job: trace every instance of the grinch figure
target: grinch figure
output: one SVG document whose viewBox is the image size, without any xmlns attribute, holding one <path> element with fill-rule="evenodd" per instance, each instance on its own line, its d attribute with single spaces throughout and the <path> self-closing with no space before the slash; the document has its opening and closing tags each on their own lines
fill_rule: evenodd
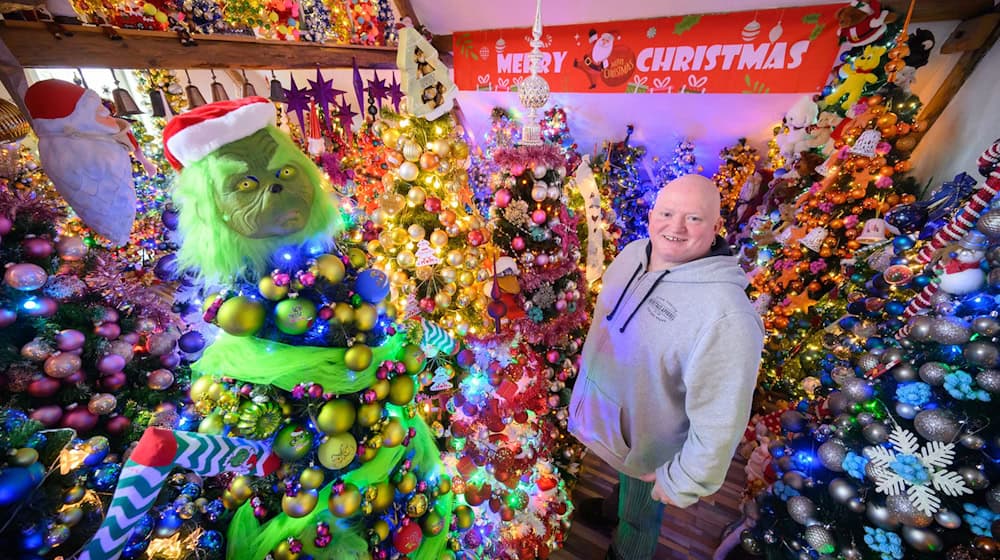
<svg viewBox="0 0 1000 560">
<path fill-rule="evenodd" d="M 204 477 L 218 476 L 222 502 L 233 514 L 228 530 L 227 559 L 293 558 L 301 551 L 315 559 L 438 558 L 449 543 L 453 496 L 449 479 L 443 476 L 436 442 L 412 403 L 424 357 L 417 346 L 406 345 L 384 302 L 390 287 L 382 272 L 367 268 L 367 257 L 360 251 L 340 255 L 334 242 L 339 222 L 335 200 L 317 167 L 275 125 L 275 109 L 267 99 L 252 97 L 206 105 L 172 119 L 164 130 L 165 156 L 180 173 L 174 192 L 184 239 L 177 262 L 220 290 L 206 298 L 204 318 L 224 330 L 192 366 L 191 400 L 200 422 L 196 433 L 149 428 L 126 463 L 105 520 L 81 559 L 112 559 L 144 537 L 130 534 L 154 502 L 165 478 L 178 466 Z M 461 512 L 462 526 L 471 526 L 471 515 Z"/>
</svg>

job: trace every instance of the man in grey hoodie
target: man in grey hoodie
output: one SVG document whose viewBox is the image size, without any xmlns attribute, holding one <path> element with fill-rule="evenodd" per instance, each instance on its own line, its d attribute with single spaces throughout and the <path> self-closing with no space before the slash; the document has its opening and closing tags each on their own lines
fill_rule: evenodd
<svg viewBox="0 0 1000 560">
<path fill-rule="evenodd" d="M 651 559 L 656 549 L 665 504 L 686 507 L 719 490 L 748 419 L 763 343 L 763 325 L 744 292 L 748 280 L 718 233 L 722 225 L 718 190 L 712 181 L 698 175 L 686 175 L 663 186 L 649 215 L 649 238 L 629 243 L 607 269 L 582 356 L 580 372 L 571 399 L 569 429 L 584 445 L 621 473 L 617 510 L 619 521 L 608 558 L 628 560 Z"/>
</svg>

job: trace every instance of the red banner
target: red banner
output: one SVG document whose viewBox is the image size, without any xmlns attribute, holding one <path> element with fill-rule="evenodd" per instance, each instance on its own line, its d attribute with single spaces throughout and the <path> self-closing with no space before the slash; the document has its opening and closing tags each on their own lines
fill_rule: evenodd
<svg viewBox="0 0 1000 560">
<path fill-rule="evenodd" d="M 834 13 L 845 4 L 825 5 L 718 14 L 691 15 L 639 20 L 545 27 L 543 31 L 544 53 L 541 72 L 554 92 L 632 93 L 810 93 L 819 91 L 825 83 L 838 55 L 838 23 Z M 454 81 L 462 90 L 516 91 L 521 80 L 529 74 L 530 28 L 454 33 Z"/>
</svg>

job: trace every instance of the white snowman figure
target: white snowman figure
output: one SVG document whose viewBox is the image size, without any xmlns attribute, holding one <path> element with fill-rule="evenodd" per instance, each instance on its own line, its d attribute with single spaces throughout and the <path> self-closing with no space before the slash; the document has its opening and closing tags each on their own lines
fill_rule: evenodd
<svg viewBox="0 0 1000 560">
<path fill-rule="evenodd" d="M 957 249 L 944 265 L 939 278 L 940 282 L 939 287 L 941 291 L 954 295 L 963 295 L 975 292 L 983 286 L 986 276 L 980 265 L 988 246 L 988 241 L 985 235 L 976 230 L 972 230 L 963 237 L 957 244 Z"/>
</svg>

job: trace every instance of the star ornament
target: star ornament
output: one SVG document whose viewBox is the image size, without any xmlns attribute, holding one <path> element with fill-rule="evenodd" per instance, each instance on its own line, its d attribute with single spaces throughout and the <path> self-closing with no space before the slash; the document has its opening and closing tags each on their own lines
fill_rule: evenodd
<svg viewBox="0 0 1000 560">
<path fill-rule="evenodd" d="M 351 134 L 353 119 L 358 113 L 353 111 L 349 102 L 346 101 L 346 96 L 342 95 L 341 99 L 341 103 L 338 108 L 337 118 L 340 120 L 341 125 L 346 133 Z"/>
<path fill-rule="evenodd" d="M 393 105 L 395 112 L 399 114 L 400 108 L 400 104 L 404 96 L 401 86 L 397 81 L 395 73 L 392 77 L 392 82 L 388 89 L 388 95 Z"/>
<path fill-rule="evenodd" d="M 292 75 L 290 82 L 290 88 L 284 90 L 286 101 L 287 112 L 295 114 L 299 122 L 301 130 L 305 131 L 305 124 L 304 113 L 309 110 L 310 95 L 308 90 L 299 88 L 296 83 Z"/>
<path fill-rule="evenodd" d="M 377 70 L 375 70 L 373 79 L 367 80 L 369 96 L 376 101 L 380 109 L 383 100 L 386 99 L 388 90 L 385 78 L 378 78 Z"/>
<path fill-rule="evenodd" d="M 319 68 L 316 69 L 317 79 L 314 81 L 309 79 L 310 91 L 312 97 L 320 108 L 327 123 L 330 123 L 330 115 L 329 106 L 333 105 L 337 96 L 345 94 L 345 91 L 334 88 L 332 84 L 332 80 L 328 80 L 323 77 Z"/>
</svg>

